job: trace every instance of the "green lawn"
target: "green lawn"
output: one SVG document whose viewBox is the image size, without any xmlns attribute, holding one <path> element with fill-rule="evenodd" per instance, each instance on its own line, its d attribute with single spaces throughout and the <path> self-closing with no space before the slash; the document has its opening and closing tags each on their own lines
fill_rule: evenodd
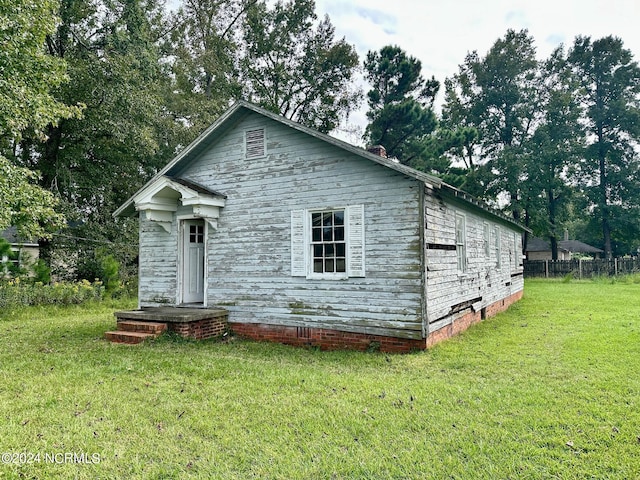
<svg viewBox="0 0 640 480">
<path fill-rule="evenodd" d="M 640 283 L 529 281 L 524 299 L 511 309 L 426 352 L 407 355 L 347 352 L 324 352 L 242 341 L 216 342 L 190 342 L 168 337 L 140 346 L 113 345 L 102 339 L 103 332 L 114 327 L 113 309 L 133 306 L 108 304 L 59 308 L 30 308 L 0 315 L 0 454 L 30 453 L 32 463 L 0 463 L 0 478 L 221 478 L 320 479 L 324 478 L 581 479 L 640 479 Z M 84 463 L 72 463 L 63 454 L 86 454 Z"/>
</svg>

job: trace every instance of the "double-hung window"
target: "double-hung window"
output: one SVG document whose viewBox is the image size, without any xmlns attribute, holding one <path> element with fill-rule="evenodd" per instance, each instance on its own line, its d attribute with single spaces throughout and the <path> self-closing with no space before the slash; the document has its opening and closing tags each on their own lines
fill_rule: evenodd
<svg viewBox="0 0 640 480">
<path fill-rule="evenodd" d="M 484 254 L 486 259 L 489 259 L 491 254 L 491 244 L 490 239 L 491 241 L 490 227 L 489 223 L 485 222 L 483 224 L 483 238 Z"/>
<path fill-rule="evenodd" d="M 456 213 L 455 224 L 455 235 L 457 259 L 457 267 L 459 272 L 465 272 L 467 268 L 466 249 L 466 219 L 464 215 L 460 213 Z"/>
<path fill-rule="evenodd" d="M 500 227 L 496 226 L 494 228 L 494 239 L 495 253 L 496 255 L 495 260 L 495 265 L 497 269 L 501 268 L 501 232 Z"/>
<path fill-rule="evenodd" d="M 362 204 L 353 206 L 297 210 L 291 211 L 291 266 L 292 276 L 302 276 L 312 279 L 345 279 L 351 277 L 364 277 L 364 208 Z"/>
<path fill-rule="evenodd" d="M 517 233 L 513 233 L 514 241 L 514 266 L 516 269 L 520 267 L 520 263 L 522 258 L 522 242 L 521 235 Z"/>
<path fill-rule="evenodd" d="M 345 209 L 330 210 L 315 212 L 311 212 L 311 253 L 312 271 L 316 274 L 342 274 L 346 273 L 346 249 L 345 226 Z"/>
</svg>

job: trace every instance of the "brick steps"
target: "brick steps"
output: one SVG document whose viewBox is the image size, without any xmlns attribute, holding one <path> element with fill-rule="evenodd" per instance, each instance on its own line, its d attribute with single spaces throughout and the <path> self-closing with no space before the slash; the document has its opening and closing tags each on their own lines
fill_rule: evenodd
<svg viewBox="0 0 640 480">
<path fill-rule="evenodd" d="M 105 337 L 113 343 L 138 344 L 148 339 L 157 337 L 167 330 L 167 323 L 126 320 L 117 322 L 117 331 L 106 332 Z"/>
</svg>

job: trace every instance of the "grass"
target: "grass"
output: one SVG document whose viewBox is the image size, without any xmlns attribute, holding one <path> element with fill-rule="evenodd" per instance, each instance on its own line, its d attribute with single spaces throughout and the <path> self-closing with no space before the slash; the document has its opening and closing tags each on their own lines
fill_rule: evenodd
<svg viewBox="0 0 640 480">
<path fill-rule="evenodd" d="M 113 309 L 132 307 L 123 303 L 65 307 L 29 308 L 0 315 L 0 452 L 41 454 L 40 462 L 0 464 L 0 478 L 223 478 L 317 479 L 321 478 L 580 479 L 631 479 L 640 477 L 640 283 L 528 281 L 524 300 L 507 311 L 428 351 L 409 355 L 320 351 L 241 341 L 195 342 L 166 337 L 141 346 L 114 345 L 102 340 L 103 332 L 114 327 Z M 99 455 L 99 463 L 65 461 L 62 454 L 72 452 Z M 45 462 L 44 454 L 59 454 L 52 461 Z"/>
</svg>

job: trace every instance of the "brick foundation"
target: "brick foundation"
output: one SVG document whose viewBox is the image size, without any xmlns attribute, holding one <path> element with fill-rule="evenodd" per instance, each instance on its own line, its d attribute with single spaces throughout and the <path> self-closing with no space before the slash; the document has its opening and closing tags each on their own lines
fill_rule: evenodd
<svg viewBox="0 0 640 480">
<path fill-rule="evenodd" d="M 169 331 L 174 332 L 182 337 L 200 340 L 221 336 L 226 332 L 227 328 L 226 315 L 212 318 L 186 322 L 169 323 L 168 326 Z"/>
<path fill-rule="evenodd" d="M 455 335 L 486 318 L 505 310 L 511 305 L 522 298 L 524 292 L 520 291 L 485 308 L 483 313 L 471 311 L 456 318 L 448 325 L 436 331 L 430 333 L 426 339 L 409 339 L 309 327 L 296 327 L 266 324 L 244 323 L 233 322 L 229 324 L 230 329 L 237 335 L 255 340 L 275 342 L 296 346 L 309 346 L 318 347 L 324 350 L 349 349 L 364 351 L 370 348 L 379 347 L 380 351 L 395 353 L 405 353 L 415 350 L 423 350 Z"/>
<path fill-rule="evenodd" d="M 381 351 L 405 353 L 415 349 L 424 349 L 424 339 L 408 339 L 318 328 L 306 327 L 295 327 L 265 324 L 243 323 L 229 323 L 230 328 L 236 335 L 260 341 L 266 341 L 282 343 L 295 346 L 309 346 L 318 347 L 324 350 L 348 349 L 364 351 L 378 345 Z"/>
</svg>

